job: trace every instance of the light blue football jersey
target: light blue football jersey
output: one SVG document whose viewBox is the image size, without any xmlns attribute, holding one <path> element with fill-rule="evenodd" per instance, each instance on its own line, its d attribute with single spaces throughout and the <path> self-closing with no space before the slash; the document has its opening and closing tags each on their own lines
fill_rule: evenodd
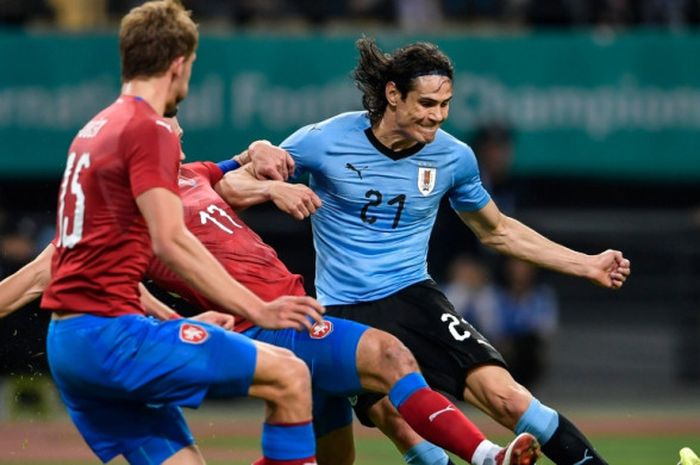
<svg viewBox="0 0 700 465">
<path fill-rule="evenodd" d="M 296 178 L 308 172 L 310 186 L 322 200 L 323 206 L 311 217 L 316 255 L 316 287 L 318 300 L 325 305 L 348 304 L 377 300 L 430 277 L 427 268 L 428 242 L 442 196 L 448 195 L 453 208 L 458 211 L 477 211 L 491 199 L 481 183 L 474 153 L 467 145 L 440 129 L 432 143 L 413 147 L 403 152 L 393 152 L 379 143 L 370 130 L 370 122 L 366 112 L 351 112 L 341 114 L 322 122 L 304 127 L 287 138 L 281 145 L 296 160 Z"/>
</svg>

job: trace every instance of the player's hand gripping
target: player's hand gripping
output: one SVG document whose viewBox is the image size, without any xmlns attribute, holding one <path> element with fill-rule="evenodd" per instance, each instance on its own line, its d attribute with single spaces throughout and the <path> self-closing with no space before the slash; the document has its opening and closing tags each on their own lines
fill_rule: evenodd
<svg viewBox="0 0 700 465">
<path fill-rule="evenodd" d="M 284 150 L 279 147 L 272 145 L 269 141 L 263 140 L 259 140 L 250 144 L 247 153 L 253 166 L 255 176 L 259 179 L 286 181 L 290 174 L 294 173 L 294 162 L 290 155 Z"/>
<path fill-rule="evenodd" d="M 299 330 L 307 329 L 311 330 L 314 319 L 317 323 L 322 321 L 322 315 L 325 311 L 324 307 L 316 300 L 307 296 L 284 296 L 270 302 L 266 302 L 259 312 L 255 316 L 254 323 L 265 328 L 272 329 L 293 328 Z"/>
<path fill-rule="evenodd" d="M 589 279 L 595 283 L 606 288 L 617 289 L 623 285 L 631 272 L 631 266 L 630 261 L 623 256 L 622 252 L 609 249 L 593 257 L 594 272 Z"/>
<path fill-rule="evenodd" d="M 314 213 L 317 209 L 321 207 L 321 200 L 311 189 L 304 185 L 300 184 L 291 184 L 279 182 L 280 183 L 273 183 L 270 187 L 270 195 L 271 199 L 280 210 L 290 215 L 297 220 L 302 220 Z"/>
<path fill-rule="evenodd" d="M 215 311 L 209 311 L 196 315 L 190 319 L 194 320 L 215 325 L 227 330 L 233 330 L 235 322 L 235 318 L 232 314 L 227 314 Z"/>
</svg>

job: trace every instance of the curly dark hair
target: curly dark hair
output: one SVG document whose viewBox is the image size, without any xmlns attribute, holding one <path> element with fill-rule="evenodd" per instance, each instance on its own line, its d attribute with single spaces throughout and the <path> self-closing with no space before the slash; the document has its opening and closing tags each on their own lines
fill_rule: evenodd
<svg viewBox="0 0 700 465">
<path fill-rule="evenodd" d="M 358 63 L 352 75 L 357 86 L 363 94 L 362 101 L 364 108 L 368 111 L 371 123 L 374 124 L 380 120 L 384 113 L 388 104 L 385 94 L 385 85 L 391 81 L 395 83 L 403 99 L 413 87 L 414 81 L 417 77 L 427 75 L 443 75 L 453 80 L 454 69 L 451 61 L 436 45 L 425 42 L 417 42 L 400 48 L 389 54 L 381 51 L 373 38 L 364 37 L 355 42 L 360 55 Z"/>
</svg>

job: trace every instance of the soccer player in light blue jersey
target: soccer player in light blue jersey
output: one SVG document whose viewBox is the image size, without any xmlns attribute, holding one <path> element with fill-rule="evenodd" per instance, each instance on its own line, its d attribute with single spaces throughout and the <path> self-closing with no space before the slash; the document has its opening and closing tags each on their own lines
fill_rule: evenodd
<svg viewBox="0 0 700 465">
<path fill-rule="evenodd" d="M 608 250 L 596 255 L 582 254 L 551 241 L 516 220 L 501 213 L 481 183 L 474 154 L 470 147 L 439 128 L 447 118 L 452 95 L 453 67 L 448 57 L 432 44 L 415 43 L 385 55 L 370 38 L 362 38 L 357 44 L 361 56 L 353 76 L 363 95 L 365 111 L 345 113 L 298 130 L 281 144 L 296 161 L 297 175 L 308 173 L 310 186 L 324 203 L 312 218 L 316 261 L 316 285 L 318 298 L 327 308 L 328 314 L 355 320 L 396 335 L 414 354 L 430 386 L 472 403 L 515 433 L 529 432 L 537 437 L 545 454 L 558 465 L 582 464 L 595 465 L 607 464 L 578 429 L 560 413 L 542 404 L 512 378 L 500 354 L 467 322 L 460 318 L 427 273 L 428 242 L 441 199 L 446 195 L 457 214 L 484 245 L 502 253 L 566 274 L 587 278 L 598 285 L 613 289 L 621 287 L 630 273 L 630 263 L 620 251 Z M 365 425 L 374 423 L 408 454 L 425 445 L 392 410 L 386 400 L 368 396 L 359 400 L 356 412 Z"/>
</svg>

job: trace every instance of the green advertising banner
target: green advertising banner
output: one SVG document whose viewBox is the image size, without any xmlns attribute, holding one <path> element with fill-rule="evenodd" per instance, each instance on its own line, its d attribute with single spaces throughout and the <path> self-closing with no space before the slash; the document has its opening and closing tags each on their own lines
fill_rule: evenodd
<svg viewBox="0 0 700 465">
<path fill-rule="evenodd" d="M 479 37 L 427 37 L 452 57 L 456 68 L 454 96 L 446 129 L 464 140 L 481 124 L 502 120 L 513 126 L 516 136 L 515 173 L 700 182 L 700 61 L 700 35 L 676 35 L 669 33 L 643 33 L 598 36 L 590 33 Z M 180 119 L 185 130 L 184 147 L 189 159 L 220 159 L 244 149 L 253 139 L 264 138 L 277 143 L 297 128 L 344 111 L 361 109 L 360 96 L 349 77 L 356 60 L 355 37 L 299 36 L 204 36 L 201 41 L 188 99 L 182 105 Z M 0 33 L 0 55 L 4 59 L 0 79 L 0 177 L 33 176 L 60 176 L 72 136 L 99 110 L 115 99 L 119 90 L 118 44 L 115 36 L 35 35 Z M 378 38 L 381 46 L 390 50 L 417 38 L 390 36 Z"/>
</svg>

